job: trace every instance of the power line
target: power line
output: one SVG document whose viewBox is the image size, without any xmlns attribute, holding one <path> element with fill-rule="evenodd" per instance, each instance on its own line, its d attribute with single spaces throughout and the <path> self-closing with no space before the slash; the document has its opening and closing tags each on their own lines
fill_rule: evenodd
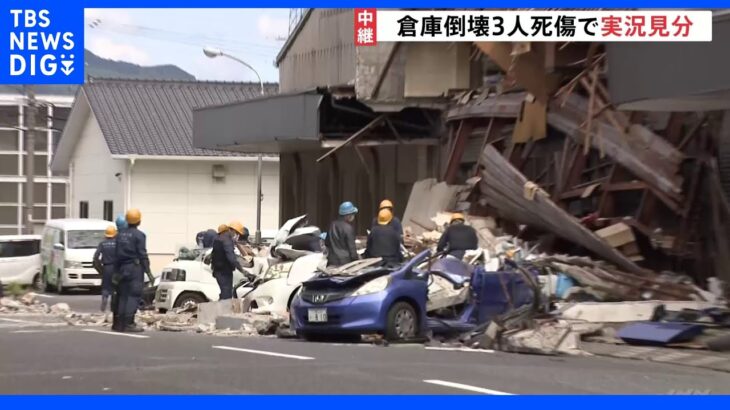
<svg viewBox="0 0 730 410">
<path fill-rule="evenodd" d="M 161 38 L 143 34 L 141 33 L 122 33 L 126 35 L 145 38 L 160 41 L 176 43 L 202 49 L 205 46 L 211 45 L 224 47 L 228 50 L 241 52 L 247 55 L 252 55 L 267 58 L 271 58 L 275 56 L 277 52 L 275 49 L 268 52 L 261 50 L 257 50 L 253 51 L 249 49 L 236 46 L 227 46 L 223 44 L 207 43 L 188 41 L 177 39 Z M 111 32 L 115 31 L 99 27 L 97 30 Z"/>
<path fill-rule="evenodd" d="M 131 35 L 145 35 L 142 33 L 172 36 L 175 37 L 170 41 L 180 41 L 181 37 L 191 41 L 198 41 L 207 44 L 221 45 L 230 48 L 231 45 L 268 49 L 274 51 L 278 51 L 280 47 L 277 45 L 271 45 L 248 42 L 226 38 L 209 36 L 201 33 L 180 32 L 172 30 L 163 29 L 145 26 L 104 21 L 100 19 L 89 20 L 88 26 L 91 28 L 105 29 Z"/>
</svg>

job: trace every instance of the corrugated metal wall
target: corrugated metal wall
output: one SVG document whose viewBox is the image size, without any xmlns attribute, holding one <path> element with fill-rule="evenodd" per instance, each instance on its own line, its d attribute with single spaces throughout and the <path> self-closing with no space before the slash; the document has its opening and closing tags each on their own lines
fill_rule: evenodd
<svg viewBox="0 0 730 410">
<path fill-rule="evenodd" d="M 282 221 L 305 213 L 309 215 L 310 222 L 325 230 L 337 215 L 337 208 L 342 201 L 349 200 L 356 204 L 360 211 L 356 224 L 360 234 L 364 234 L 376 213 L 379 202 L 386 197 L 395 203 L 395 214 L 401 218 L 405 209 L 413 183 L 418 180 L 435 176 L 438 162 L 435 158 L 437 147 L 393 146 L 383 146 L 378 148 L 361 149 L 370 170 L 369 174 L 353 148 L 345 148 L 320 163 L 316 163 L 316 159 L 326 151 L 291 153 L 283 153 L 280 157 L 280 217 Z M 423 158 L 419 162 L 413 158 Z"/>
<path fill-rule="evenodd" d="M 355 62 L 354 29 L 353 25 L 354 13 L 353 9 L 314 9 L 279 65 L 280 91 L 286 93 L 307 90 L 315 87 L 343 85 L 355 80 Z"/>
</svg>

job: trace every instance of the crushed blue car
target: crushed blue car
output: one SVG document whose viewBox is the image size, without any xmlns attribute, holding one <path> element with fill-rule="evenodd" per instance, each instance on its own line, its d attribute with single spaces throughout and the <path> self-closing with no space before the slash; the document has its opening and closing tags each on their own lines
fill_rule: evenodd
<svg viewBox="0 0 730 410">
<path fill-rule="evenodd" d="M 347 336 L 378 333 L 390 341 L 404 341 L 424 338 L 428 332 L 439 333 L 464 333 L 489 322 L 493 317 L 535 301 L 535 281 L 518 271 L 486 272 L 482 266 L 470 267 L 460 261 L 437 259 L 428 251 L 424 251 L 403 265 L 395 267 L 379 266 L 369 268 L 352 275 L 330 275 L 323 273 L 316 278 L 304 283 L 291 305 L 291 324 L 298 336 L 307 339 L 315 339 L 328 335 Z M 427 314 L 429 286 L 434 275 L 447 279 L 455 289 L 469 285 L 469 296 L 464 303 L 449 310 Z"/>
</svg>

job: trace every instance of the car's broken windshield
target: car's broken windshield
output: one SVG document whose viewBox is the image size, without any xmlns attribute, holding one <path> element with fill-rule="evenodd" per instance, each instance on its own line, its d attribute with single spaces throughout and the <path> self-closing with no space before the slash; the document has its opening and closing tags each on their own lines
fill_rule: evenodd
<svg viewBox="0 0 730 410">
<path fill-rule="evenodd" d="M 67 236 L 68 249 L 93 249 L 97 247 L 100 242 L 104 239 L 104 231 L 100 230 L 76 230 L 72 231 L 68 231 Z"/>
</svg>

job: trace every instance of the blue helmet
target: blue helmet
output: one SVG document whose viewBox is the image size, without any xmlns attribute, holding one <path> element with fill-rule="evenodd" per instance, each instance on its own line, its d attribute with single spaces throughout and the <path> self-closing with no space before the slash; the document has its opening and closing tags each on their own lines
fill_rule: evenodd
<svg viewBox="0 0 730 410">
<path fill-rule="evenodd" d="M 128 225 L 125 216 L 122 214 L 118 214 L 118 215 L 115 222 L 116 224 L 117 230 L 127 229 Z"/>
<path fill-rule="evenodd" d="M 358 209 L 354 206 L 352 202 L 347 201 L 342 203 L 339 207 L 339 214 L 340 216 L 344 216 L 358 213 Z"/>
</svg>

